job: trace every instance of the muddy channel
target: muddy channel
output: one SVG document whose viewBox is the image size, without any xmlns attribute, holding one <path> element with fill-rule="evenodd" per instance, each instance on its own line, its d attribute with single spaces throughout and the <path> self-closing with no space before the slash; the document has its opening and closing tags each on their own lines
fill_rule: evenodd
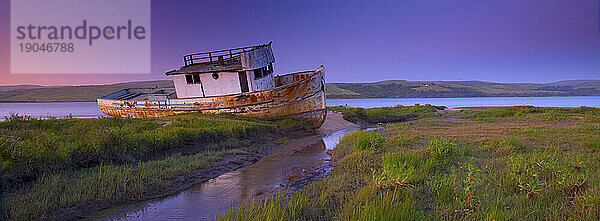
<svg viewBox="0 0 600 221">
<path fill-rule="evenodd" d="M 219 214 L 226 213 L 229 209 L 238 207 L 241 203 L 253 200 L 260 200 L 279 191 L 292 192 L 300 189 L 307 184 L 327 175 L 332 169 L 330 162 L 330 155 L 326 152 L 333 149 L 345 134 L 360 129 L 359 125 L 351 123 L 342 119 L 341 115 L 334 113 L 329 113 L 325 122 L 315 135 L 294 139 L 281 145 L 276 152 L 264 158 L 253 164 L 234 170 L 202 183 L 195 184 L 186 189 L 169 196 L 153 200 L 100 217 L 95 218 L 95 220 L 212 220 Z"/>
</svg>

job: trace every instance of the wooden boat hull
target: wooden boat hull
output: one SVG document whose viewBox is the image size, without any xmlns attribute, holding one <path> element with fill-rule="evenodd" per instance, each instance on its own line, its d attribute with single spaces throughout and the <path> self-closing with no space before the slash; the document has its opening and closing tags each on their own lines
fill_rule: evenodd
<svg viewBox="0 0 600 221">
<path fill-rule="evenodd" d="M 269 90 L 222 96 L 175 99 L 168 99 L 164 101 L 150 101 L 116 100 L 99 98 L 97 102 L 99 107 L 105 114 L 116 117 L 142 118 L 147 117 L 159 117 L 181 113 L 190 112 L 215 113 L 230 113 L 243 116 L 272 119 L 283 118 L 296 118 L 305 120 L 315 127 L 320 127 L 325 120 L 326 110 L 324 75 L 324 69 L 323 65 L 314 71 L 296 73 L 275 77 L 277 87 Z"/>
</svg>

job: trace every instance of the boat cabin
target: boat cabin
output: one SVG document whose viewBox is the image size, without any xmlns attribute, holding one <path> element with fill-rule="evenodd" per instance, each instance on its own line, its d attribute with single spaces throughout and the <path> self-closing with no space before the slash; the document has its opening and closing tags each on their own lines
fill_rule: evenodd
<svg viewBox="0 0 600 221">
<path fill-rule="evenodd" d="M 166 75 L 171 76 L 175 87 L 177 98 L 207 97 L 228 95 L 249 92 L 267 90 L 271 89 L 275 87 L 275 81 L 273 73 L 273 64 L 275 60 L 271 48 L 271 43 L 267 44 L 231 49 L 190 54 L 184 56 L 184 65 L 180 69 L 167 72 Z"/>
</svg>

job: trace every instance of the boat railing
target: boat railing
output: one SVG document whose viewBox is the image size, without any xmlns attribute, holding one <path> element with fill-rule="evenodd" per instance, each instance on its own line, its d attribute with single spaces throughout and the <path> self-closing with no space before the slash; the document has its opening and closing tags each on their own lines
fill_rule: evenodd
<svg viewBox="0 0 600 221">
<path fill-rule="evenodd" d="M 271 41 L 267 44 L 257 45 L 238 48 L 229 49 L 204 52 L 189 54 L 183 56 L 184 60 L 184 65 L 186 66 L 201 63 L 217 61 L 221 62 L 225 59 L 229 59 L 242 53 L 250 51 L 271 45 Z"/>
</svg>

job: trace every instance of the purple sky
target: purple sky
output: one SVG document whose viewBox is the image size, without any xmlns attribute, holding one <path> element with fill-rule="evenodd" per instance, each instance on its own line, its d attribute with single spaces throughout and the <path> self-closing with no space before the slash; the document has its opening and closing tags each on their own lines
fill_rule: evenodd
<svg viewBox="0 0 600 221">
<path fill-rule="evenodd" d="M 369 82 L 391 79 L 416 80 L 480 80 L 500 82 L 549 82 L 568 79 L 600 79 L 600 32 L 598 0 L 470 0 L 441 1 L 436 0 L 402 1 L 286 1 L 174 1 L 160 0 L 152 1 L 152 74 L 56 75 L 10 74 L 9 61 L 9 0 L 0 0 L 0 85 L 25 84 L 60 85 L 100 84 L 144 80 L 169 79 L 163 74 L 182 65 L 182 55 L 187 53 L 272 42 L 276 58 L 275 73 L 283 73 L 315 68 L 322 64 L 326 67 L 327 82 Z"/>
</svg>

